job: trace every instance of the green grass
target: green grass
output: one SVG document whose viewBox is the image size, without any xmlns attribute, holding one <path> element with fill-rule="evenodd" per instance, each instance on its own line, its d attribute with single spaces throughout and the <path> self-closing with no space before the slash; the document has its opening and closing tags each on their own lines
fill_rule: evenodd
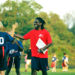
<svg viewBox="0 0 75 75">
<path fill-rule="evenodd" d="M 57 69 L 57 72 L 51 72 L 51 68 L 49 71 L 48 69 L 48 75 L 75 75 L 75 69 L 69 69 L 69 71 L 67 72 L 62 72 L 62 69 Z M 31 75 L 31 70 L 29 65 L 29 67 L 27 72 L 25 72 L 25 68 L 23 67 L 25 67 L 25 63 L 21 63 L 21 68 L 20 69 L 21 75 Z M 11 71 L 9 75 L 16 75 L 16 74 L 14 66 L 13 67 L 11 70 Z M 37 75 L 42 75 L 41 71 L 39 71 L 38 70 Z"/>
<path fill-rule="evenodd" d="M 67 72 L 62 72 L 62 69 L 57 69 L 57 72 L 51 72 L 51 70 L 48 71 L 48 75 L 75 75 L 75 69 L 69 69 L 69 71 Z M 21 75 L 31 75 L 31 71 L 29 67 L 27 72 L 26 73 L 24 68 L 23 68 L 20 69 Z M 16 75 L 15 70 L 16 69 L 12 68 L 10 74 L 8 75 Z M 38 70 L 37 75 L 42 75 L 41 71 L 39 71 Z"/>
</svg>

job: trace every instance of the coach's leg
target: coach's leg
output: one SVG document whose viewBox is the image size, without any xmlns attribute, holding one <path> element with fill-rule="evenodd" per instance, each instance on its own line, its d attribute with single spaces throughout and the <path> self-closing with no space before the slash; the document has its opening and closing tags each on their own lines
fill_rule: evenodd
<svg viewBox="0 0 75 75">
<path fill-rule="evenodd" d="M 47 75 L 47 71 L 42 71 L 42 75 Z"/>
<path fill-rule="evenodd" d="M 37 71 L 34 69 L 31 70 L 31 75 L 37 75 Z"/>
</svg>

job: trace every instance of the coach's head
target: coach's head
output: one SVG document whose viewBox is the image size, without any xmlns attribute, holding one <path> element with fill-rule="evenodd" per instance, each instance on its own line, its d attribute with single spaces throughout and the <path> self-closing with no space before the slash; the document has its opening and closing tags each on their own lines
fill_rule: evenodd
<svg viewBox="0 0 75 75">
<path fill-rule="evenodd" d="M 44 29 L 44 26 L 45 22 L 42 18 L 38 17 L 37 17 L 34 22 L 34 26 L 36 30 Z"/>
</svg>

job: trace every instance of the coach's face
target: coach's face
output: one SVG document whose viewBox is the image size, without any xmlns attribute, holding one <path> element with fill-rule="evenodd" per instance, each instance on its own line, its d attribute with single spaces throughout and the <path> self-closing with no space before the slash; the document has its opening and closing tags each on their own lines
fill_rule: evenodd
<svg viewBox="0 0 75 75">
<path fill-rule="evenodd" d="M 35 29 L 38 30 L 40 27 L 41 29 L 41 24 L 38 19 L 35 19 L 34 24 Z"/>
</svg>

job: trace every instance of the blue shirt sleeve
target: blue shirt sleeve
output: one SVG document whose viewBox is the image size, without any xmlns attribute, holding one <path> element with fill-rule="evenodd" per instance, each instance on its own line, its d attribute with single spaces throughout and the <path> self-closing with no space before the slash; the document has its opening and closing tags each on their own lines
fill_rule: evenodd
<svg viewBox="0 0 75 75">
<path fill-rule="evenodd" d="M 20 41 L 18 41 L 19 44 L 22 49 L 23 47 L 22 42 Z"/>
</svg>

